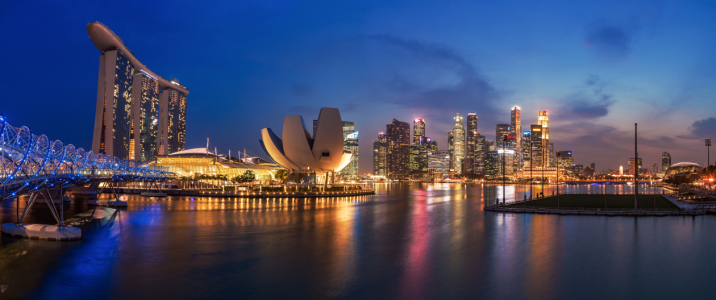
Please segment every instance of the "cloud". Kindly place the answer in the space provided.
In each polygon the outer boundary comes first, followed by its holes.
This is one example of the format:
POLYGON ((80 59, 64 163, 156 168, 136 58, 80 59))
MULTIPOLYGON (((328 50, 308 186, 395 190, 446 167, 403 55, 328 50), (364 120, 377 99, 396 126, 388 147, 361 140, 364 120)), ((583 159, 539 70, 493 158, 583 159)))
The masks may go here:
POLYGON ((679 138, 690 138, 688 139, 697 138, 711 138, 716 132, 716 118, 710 116, 709 118, 696 121, 689 127, 690 134, 686 135, 680 135, 679 138))
POLYGON ((618 60, 626 58, 632 51, 630 46, 631 42, 631 36, 626 30, 616 26, 603 24, 596 24, 589 26, 587 26, 584 41, 585 46, 592 48, 599 56, 608 60, 618 60))
POLYGON ((562 103, 558 112, 566 119, 596 119, 608 115, 610 106, 616 102, 613 95, 604 92, 605 84, 599 76, 590 74, 585 82, 585 85, 578 91, 567 96, 562 99, 562 103))

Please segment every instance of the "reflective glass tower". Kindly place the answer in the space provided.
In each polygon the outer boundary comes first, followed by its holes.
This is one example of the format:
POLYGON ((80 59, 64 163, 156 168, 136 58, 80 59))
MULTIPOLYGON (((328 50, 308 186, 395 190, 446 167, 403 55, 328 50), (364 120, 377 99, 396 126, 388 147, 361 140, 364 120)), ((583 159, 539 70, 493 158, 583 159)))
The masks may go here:
POLYGON ((476 166, 477 168, 476 159, 477 140, 478 132, 478 116, 473 112, 469 112, 467 118, 466 145, 465 147, 466 151, 464 161, 465 175, 476 175, 476 166))
POLYGON ((456 174, 463 174, 462 165, 463 167, 463 161, 465 154, 465 137, 464 120, 462 116, 458 113, 456 113, 453 119, 453 167, 456 174))

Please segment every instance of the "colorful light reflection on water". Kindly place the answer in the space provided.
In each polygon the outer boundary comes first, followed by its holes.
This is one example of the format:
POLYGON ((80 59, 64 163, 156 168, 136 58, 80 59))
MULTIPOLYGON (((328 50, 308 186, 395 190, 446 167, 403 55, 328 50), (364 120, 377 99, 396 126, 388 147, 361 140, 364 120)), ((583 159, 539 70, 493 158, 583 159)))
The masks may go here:
MULTIPOLYGON (((710 284, 716 251, 716 218, 712 216, 644 218, 513 214, 483 212, 483 205, 502 195, 502 186, 446 184, 380 184, 372 196, 305 199, 281 198, 256 199, 250 198, 183 197, 151 198, 128 195, 129 207, 118 211, 107 208, 93 212, 94 219, 87 221, 93 208, 77 202, 68 207, 68 219, 78 222, 84 218, 83 229, 84 240, 77 242, 51 242, 3 237, 0 247, 0 288, 2 297, 57 298, 183 298, 411 298, 415 299, 454 298, 547 299, 602 298, 703 298, 716 292, 716 287, 710 284)), ((528 196, 530 186, 506 186, 507 202, 528 196)), ((596 193, 604 190, 604 185, 559 186, 572 193, 596 193)), ((1 222, 14 222, 14 203, 4 202, 0 210, 1 222)), ((50 218, 46 207, 38 206, 28 219, 35 221, 50 218)), ((608 193, 630 193, 631 186, 607 186, 608 193)), ((543 190, 547 196, 556 188, 550 185, 543 190)), ((535 185, 532 192, 541 192, 541 186, 535 185)))

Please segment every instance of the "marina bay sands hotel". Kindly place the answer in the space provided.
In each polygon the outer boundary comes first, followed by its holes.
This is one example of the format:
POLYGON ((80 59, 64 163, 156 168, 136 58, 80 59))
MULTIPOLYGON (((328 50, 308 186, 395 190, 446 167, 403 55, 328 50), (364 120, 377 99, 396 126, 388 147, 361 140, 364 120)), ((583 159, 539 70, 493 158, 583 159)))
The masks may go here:
POLYGON ((155 155, 165 155, 185 149, 186 104, 189 91, 174 78, 167 80, 155 73, 139 61, 116 34, 102 23, 92 22, 87 25, 87 33, 94 44, 100 51, 96 114, 92 146, 94 153, 103 153, 123 159, 139 161, 149 160, 155 155))

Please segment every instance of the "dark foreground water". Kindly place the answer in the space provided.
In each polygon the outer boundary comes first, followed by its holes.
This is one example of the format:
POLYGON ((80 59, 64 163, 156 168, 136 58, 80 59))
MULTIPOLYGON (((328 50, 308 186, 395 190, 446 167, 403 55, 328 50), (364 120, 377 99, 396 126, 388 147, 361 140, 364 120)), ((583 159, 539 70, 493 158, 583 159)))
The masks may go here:
MULTIPOLYGON (((158 200, 129 195, 129 208, 118 211, 108 208, 94 210, 76 199, 66 207, 70 220, 82 225, 84 240, 76 242, 54 242, 3 237, 0 246, 0 299, 25 298, 52 299, 151 299, 214 298, 259 299, 286 298, 299 299, 350 298, 377 299, 442 299, 457 298, 512 299, 705 299, 716 296, 716 217, 619 217, 506 214, 483 211, 483 186, 443 185, 380 185, 375 196, 307 200, 171 197, 158 200)), ((36 205, 28 220, 51 222, 47 205, 36 205)), ((15 222, 15 204, 5 201, 0 210, 1 222, 15 222)), ((526 187, 507 187, 508 198, 522 198, 526 187)), ((489 198, 501 195, 502 187, 490 187, 489 198)), ((584 192, 602 187, 578 187, 584 192)))

